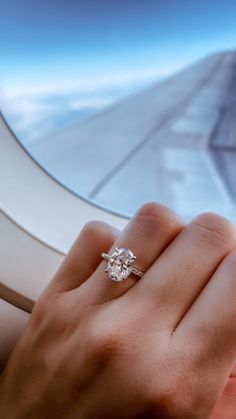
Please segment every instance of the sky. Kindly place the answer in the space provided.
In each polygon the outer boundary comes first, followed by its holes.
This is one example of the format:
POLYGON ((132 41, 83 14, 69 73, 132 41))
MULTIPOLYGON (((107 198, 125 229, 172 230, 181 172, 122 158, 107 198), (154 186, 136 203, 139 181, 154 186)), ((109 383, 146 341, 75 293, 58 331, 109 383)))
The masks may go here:
POLYGON ((0 4, 0 90, 1 108, 22 138, 37 138, 39 131, 39 125, 42 129, 41 135, 52 129, 59 120, 71 121, 71 115, 82 117, 91 111, 107 106, 132 91, 169 74, 212 52, 236 48, 236 0, 199 2, 201 1, 182 0, 178 1, 130 0, 39 0, 2 0, 0 4), (62 118, 66 111, 70 118, 62 118))

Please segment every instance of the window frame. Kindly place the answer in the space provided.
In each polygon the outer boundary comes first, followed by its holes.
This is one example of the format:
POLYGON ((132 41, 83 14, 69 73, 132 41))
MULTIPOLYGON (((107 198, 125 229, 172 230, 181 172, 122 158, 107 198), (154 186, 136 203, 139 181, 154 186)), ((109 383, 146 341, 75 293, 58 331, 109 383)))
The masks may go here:
POLYGON ((92 219, 100 220, 111 224, 121 230, 127 222, 127 218, 93 203, 71 191, 43 168, 29 153, 17 138, 6 121, 2 113, 0 113, 0 180, 0 228, 0 252, 3 262, 0 266, 0 298, 1 296, 1 286, 13 291, 8 293, 8 301, 28 311, 30 301, 34 302, 50 280, 66 253, 84 225, 92 219))

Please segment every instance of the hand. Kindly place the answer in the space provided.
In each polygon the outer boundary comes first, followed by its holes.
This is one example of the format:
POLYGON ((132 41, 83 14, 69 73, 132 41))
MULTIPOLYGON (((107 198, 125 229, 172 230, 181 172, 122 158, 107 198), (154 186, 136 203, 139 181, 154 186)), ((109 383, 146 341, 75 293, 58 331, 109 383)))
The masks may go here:
MULTIPOLYGON (((233 225, 222 217, 212 214, 204 214, 185 227, 167 208, 150 204, 143 207, 130 222, 122 234, 116 239, 116 233, 109 227, 100 223, 90 223, 85 227, 56 275, 36 304, 25 332, 15 349, 1 378, 0 385, 0 410, 4 418, 13 419, 55 419, 126 419, 130 418, 199 419, 209 418, 221 395, 236 359, 236 255, 236 234, 233 225), (120 283, 112 282, 104 272, 105 261, 101 262, 100 253, 109 251, 111 245, 131 248, 137 257, 136 266, 147 273, 138 282, 135 275, 120 283)), ((233 419, 234 415, 223 418, 233 419)))

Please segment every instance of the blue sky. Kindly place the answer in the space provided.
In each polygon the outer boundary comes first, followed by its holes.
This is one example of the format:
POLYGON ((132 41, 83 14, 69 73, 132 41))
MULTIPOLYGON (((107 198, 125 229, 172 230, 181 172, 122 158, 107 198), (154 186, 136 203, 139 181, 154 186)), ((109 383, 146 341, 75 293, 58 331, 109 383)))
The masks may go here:
POLYGON ((56 0, 2 0, 1 5, 0 30, 0 92, 2 96, 2 107, 13 121, 17 119, 26 126, 41 115, 54 115, 55 107, 52 96, 61 96, 69 98, 68 103, 73 99, 74 109, 97 108, 107 105, 133 87, 138 87, 144 83, 169 74, 179 68, 211 52, 236 48, 236 0, 218 1, 192 1, 116 0, 56 0))
POLYGON ((182 61, 184 63, 213 50, 236 47, 236 0, 218 1, 161 1, 147 0, 143 1, 131 0, 120 1, 90 0, 52 0, 48 1, 6 0, 1 3, 0 39, 1 63, 0 77, 6 82, 15 80, 35 80, 39 77, 46 80, 63 76, 73 77, 103 74, 108 74, 113 71, 117 73, 155 67, 170 66, 182 61))

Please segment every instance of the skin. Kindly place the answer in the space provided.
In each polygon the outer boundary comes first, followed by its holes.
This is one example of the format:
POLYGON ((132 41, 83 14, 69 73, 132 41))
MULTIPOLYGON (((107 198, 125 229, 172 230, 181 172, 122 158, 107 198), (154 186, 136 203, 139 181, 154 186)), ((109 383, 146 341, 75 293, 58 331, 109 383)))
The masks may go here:
POLYGON ((185 226, 168 208, 150 203, 141 208, 121 234, 104 223, 93 222, 86 225, 50 284, 36 303, 24 334, 15 348, 0 379, 0 407, 1 417, 12 419, 109 419, 145 419, 149 418, 180 419, 234 419, 236 415, 236 371, 234 367, 236 356, 236 228, 227 220, 215 214, 203 214, 185 226), (101 252, 107 252, 116 246, 130 247, 137 257, 135 265, 146 273, 139 281, 135 275, 120 283, 112 282, 104 272, 106 264, 101 258, 101 252))

